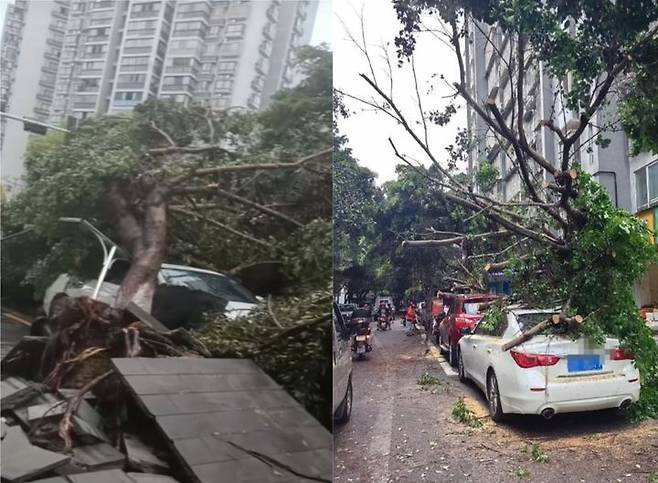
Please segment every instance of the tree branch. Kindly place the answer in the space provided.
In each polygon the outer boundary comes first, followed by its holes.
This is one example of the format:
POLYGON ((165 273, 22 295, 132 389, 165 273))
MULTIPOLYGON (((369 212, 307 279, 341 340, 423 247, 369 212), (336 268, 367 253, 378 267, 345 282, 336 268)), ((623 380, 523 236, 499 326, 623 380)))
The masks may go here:
POLYGON ((254 237, 246 233, 237 230, 229 226, 206 217, 202 215, 182 208, 170 207, 170 210, 178 213, 198 219, 218 228, 222 229, 240 237, 264 247, 271 249, 276 249, 277 247, 263 240, 254 237))
POLYGON ((500 230, 500 231, 469 235, 465 235, 441 240, 406 240, 402 242, 402 246, 443 246, 455 244, 464 240, 471 240, 490 237, 505 236, 511 236, 510 232, 506 230, 500 230))

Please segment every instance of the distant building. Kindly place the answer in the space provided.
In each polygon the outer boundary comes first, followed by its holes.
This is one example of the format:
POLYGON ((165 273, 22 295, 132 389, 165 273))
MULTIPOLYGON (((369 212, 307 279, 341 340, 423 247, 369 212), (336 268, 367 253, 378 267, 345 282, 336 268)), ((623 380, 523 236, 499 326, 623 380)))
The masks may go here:
MULTIPOLYGON (((275 92, 294 83, 294 49, 309 42, 318 6, 317 0, 56 0, 35 1, 17 0, 13 14, 7 16, 6 24, 12 27, 12 34, 6 28, 2 46, 3 61, 12 62, 7 75, 20 83, 22 96, 10 87, 7 95, 3 92, 3 103, 11 113, 63 124, 71 117, 82 119, 102 114, 129 111, 149 97, 168 98, 183 103, 200 103, 214 109, 234 108, 252 110, 261 109, 275 92), (37 44, 56 50, 56 58, 42 61, 37 44), (47 83, 47 102, 38 103, 37 94, 44 91, 38 85, 45 75, 47 83), (49 40, 50 31, 57 32, 56 45, 49 40), (47 64, 56 70, 38 75, 47 64)), ((23 174, 22 159, 28 137, 18 122, 9 122, 6 134, 11 138, 11 149, 6 152, 3 144, 3 183, 14 182, 23 174)))
MULTIPOLYGON (((652 230, 658 225, 658 157, 645 153, 636 157, 630 156, 629 141, 624 131, 612 132, 606 131, 603 136, 611 141, 605 148, 596 144, 591 126, 581 135, 581 146, 572 154, 584 171, 589 173, 606 188, 615 206, 625 209, 646 221, 652 230)), ((507 63, 511 49, 515 49, 514 42, 498 28, 479 22, 469 21, 464 57, 469 93, 482 104, 491 96, 496 99, 496 103, 509 125, 512 114, 515 110, 510 95, 510 67, 507 63)), ((523 125, 529 144, 548 160, 558 162, 561 141, 554 132, 539 125, 540 120, 553 119, 555 125, 564 131, 577 122, 577 116, 561 103, 556 80, 547 76, 541 63, 527 61, 523 125)), ((503 202, 523 197, 521 179, 516 166, 512 162, 514 156, 509 146, 494 133, 480 116, 468 107, 467 121, 476 143, 469 160, 469 171, 476 172, 482 162, 490 162, 500 172, 492 195, 503 202)), ((658 302, 658 267, 652 266, 644 280, 639 283, 636 290, 636 302, 640 305, 658 302)), ((592 120, 595 125, 603 125, 616 111, 614 100, 592 120)), ((547 172, 530 159, 531 175, 539 181, 546 179, 547 172)), ((568 77, 562 81, 569 84, 572 80, 568 77)), ((511 65, 512 75, 516 72, 515 66, 511 65)))
MULTIPOLYGON (((1 82, 0 110, 42 121, 48 120, 53 99, 56 80, 69 11, 70 0, 49 0, 30 2, 23 0, 17 0, 13 5, 8 5, 0 50, 1 56, 0 69, 2 73, 1 82)), ((8 193, 15 188, 23 172, 22 157, 29 138, 29 133, 24 131, 22 123, 3 119, 0 123, 0 135, 3 184, 8 193)))
MULTIPOLYGON (((503 115, 510 125, 510 118, 516 111, 509 89, 510 77, 507 61, 510 57, 510 49, 517 48, 509 36, 498 29, 480 22, 470 22, 465 54, 467 79, 471 94, 483 104, 491 94, 503 115)), ((577 116, 561 102, 556 81, 546 75, 540 63, 528 61, 525 67, 526 75, 523 124, 529 144, 548 160, 558 161, 560 150, 558 136, 548 129, 539 126, 540 121, 552 118, 556 126, 563 130, 577 121, 577 116)), ((596 145, 591 132, 587 131, 582 135, 582 146, 573 154, 584 170, 589 173, 607 189, 616 206, 631 210, 628 140, 623 132, 605 132, 605 136, 612 141, 606 149, 596 145)), ((488 161, 496 167, 500 175, 495 187, 495 195, 504 202, 521 196, 521 180, 518 175, 518 168, 512 164, 513 157, 510 147, 495 135, 482 119, 469 108, 468 116, 469 124, 478 144, 471 156, 471 168, 477 170, 481 162, 488 161)), ((535 161, 529 160, 533 176, 544 177, 546 172, 535 161)), ((607 113, 602 111, 592 121, 600 126, 607 113)), ((516 71, 515 66, 511 66, 512 76, 516 71)), ((572 80, 568 78, 562 81, 568 83, 572 80)))

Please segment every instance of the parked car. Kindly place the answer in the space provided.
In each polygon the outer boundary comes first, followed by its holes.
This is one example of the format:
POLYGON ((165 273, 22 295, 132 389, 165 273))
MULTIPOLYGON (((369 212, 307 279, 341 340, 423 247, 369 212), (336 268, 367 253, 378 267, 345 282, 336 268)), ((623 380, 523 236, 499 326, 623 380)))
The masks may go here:
POLYGON ((349 321, 352 318, 354 310, 356 309, 356 304, 341 304, 340 306, 339 304, 339 309, 345 321, 349 321))
POLYGON ((640 388, 639 373, 633 362, 634 356, 621 348, 618 339, 607 338, 602 346, 584 337, 574 339, 565 334, 549 333, 537 335, 525 342, 507 351, 502 350, 502 345, 547 318, 556 312, 541 310, 519 310, 505 310, 502 319, 495 321, 485 315, 472 334, 464 334, 459 343, 459 377, 461 381, 471 380, 484 391, 487 397, 490 415, 494 421, 499 421, 506 413, 537 414, 549 419, 556 413, 584 411, 617 408, 623 413, 639 398, 640 388))
POLYGON ((349 325, 345 322, 337 305, 334 303, 332 308, 333 322, 333 411, 334 419, 337 423, 342 424, 348 422, 351 416, 353 395, 352 388, 352 368, 351 339, 352 333, 349 325))
POLYGON ((488 303, 499 298, 496 294, 458 294, 442 293, 444 316, 437 325, 435 322, 433 333, 440 348, 444 352, 448 354, 448 360, 451 365, 456 366, 458 361, 457 356, 458 345, 463 329, 467 328, 472 329, 482 317, 488 303))
MULTIPOLYGON (((199 320, 203 312, 221 312, 231 319, 247 314, 257 306, 258 300, 251 292, 229 276, 209 270, 179 265, 163 264, 158 274, 158 287, 154 296, 153 307, 153 315, 169 328, 173 328, 183 322, 199 320)), ((65 297, 92 296, 99 280, 78 280, 68 274, 61 274, 46 290, 43 302, 43 308, 46 314, 52 314, 55 302, 65 297)), ((128 266, 119 259, 109 271, 98 292, 97 299, 110 305, 115 305, 119 292, 119 288, 128 266)))

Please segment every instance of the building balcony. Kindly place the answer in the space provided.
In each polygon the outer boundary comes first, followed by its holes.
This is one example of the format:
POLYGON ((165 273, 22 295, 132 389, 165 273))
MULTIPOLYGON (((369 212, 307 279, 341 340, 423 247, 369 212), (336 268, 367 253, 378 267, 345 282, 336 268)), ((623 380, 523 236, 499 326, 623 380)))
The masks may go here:
POLYGON ((73 108, 75 109, 86 110, 95 110, 96 106, 96 102, 74 102, 73 108))
POLYGON ((166 74, 185 74, 190 75, 196 77, 197 69, 191 66, 168 66, 164 68, 166 74))
POLYGON ((200 19, 208 22, 209 18, 210 18, 210 14, 209 10, 194 10, 196 11, 184 12, 179 11, 176 17, 177 20, 190 19, 200 19))
POLYGON ((141 81, 143 82, 120 82, 116 84, 116 88, 119 89, 139 89, 139 90, 143 89, 145 85, 145 81, 141 81))
POLYGON ((130 19, 135 19, 154 18, 158 18, 161 12, 157 11, 145 11, 143 12, 131 12, 130 17, 130 19))
POLYGON ((85 43, 93 43, 108 42, 110 39, 109 35, 101 36, 96 36, 86 35, 82 37, 82 42, 85 43))
POLYGON ((105 57, 107 53, 105 52, 102 52, 98 53, 85 53, 81 56, 83 60, 90 59, 101 59, 105 57))
POLYGON ((124 47, 123 52, 125 54, 150 54, 153 49, 153 46, 140 46, 138 47, 124 47))
POLYGON ((82 69, 79 74, 79 76, 84 77, 97 77, 102 75, 103 71, 103 69, 82 69))

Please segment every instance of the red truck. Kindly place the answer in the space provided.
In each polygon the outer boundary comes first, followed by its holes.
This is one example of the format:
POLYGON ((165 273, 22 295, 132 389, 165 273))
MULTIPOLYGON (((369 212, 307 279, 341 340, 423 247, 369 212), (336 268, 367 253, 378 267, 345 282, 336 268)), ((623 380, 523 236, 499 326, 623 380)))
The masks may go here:
MULTIPOLYGON (((486 312, 490 302, 500 298, 494 294, 458 294, 442 293, 436 298, 441 298, 445 316, 434 326, 433 333, 442 352, 447 353, 450 365, 456 366, 458 359, 458 343, 465 328, 472 330, 486 312)), ((440 305, 437 300, 436 305, 440 305)))

